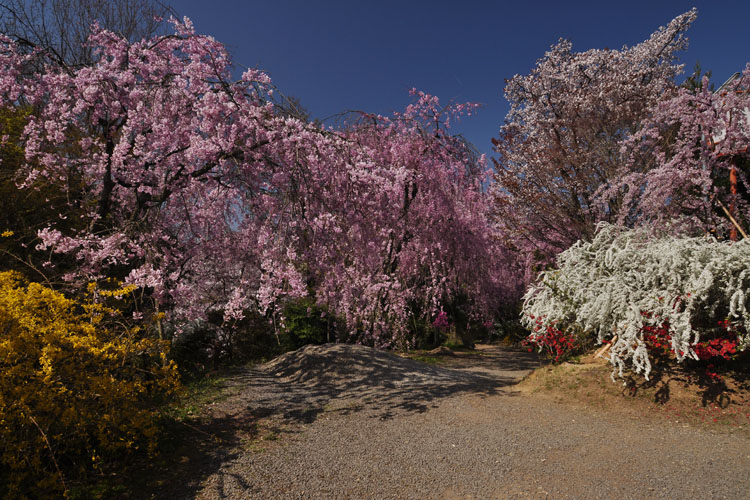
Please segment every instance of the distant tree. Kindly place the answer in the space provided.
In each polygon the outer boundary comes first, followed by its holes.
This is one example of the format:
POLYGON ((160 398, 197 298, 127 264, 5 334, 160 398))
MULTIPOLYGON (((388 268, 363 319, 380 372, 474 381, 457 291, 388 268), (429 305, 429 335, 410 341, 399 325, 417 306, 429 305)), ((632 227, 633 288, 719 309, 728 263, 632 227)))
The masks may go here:
MULTIPOLYGON (((710 70, 703 73, 700 63, 697 61, 692 74, 688 76, 682 84, 681 87, 686 88, 694 92, 701 90, 704 82, 704 77, 710 81, 712 73, 710 70)), ((710 83, 710 90, 714 92, 714 84, 710 83)))
POLYGON ((1 0, 0 5, 0 32, 6 34, 19 43, 22 47, 43 49, 52 60, 59 64, 75 67, 92 64, 94 57, 92 47, 86 43, 93 22, 97 22, 102 28, 107 29, 126 39, 134 41, 149 37, 157 33, 163 24, 161 19, 173 12, 168 5, 157 0, 1 0))
MULTIPOLYGON (((506 82, 505 94, 512 107, 494 144, 497 154, 494 194, 497 202, 498 218, 520 247, 548 257, 568 247, 580 238, 592 236, 597 221, 615 219, 620 212, 622 200, 618 196, 594 199, 596 193, 611 182, 622 163, 621 141, 637 130, 640 122, 647 117, 657 102, 676 91, 675 76, 682 68, 674 62, 676 52, 686 47, 685 31, 697 16, 695 9, 679 16, 638 45, 617 50, 590 50, 579 53, 573 52, 570 41, 562 40, 551 48, 527 76, 516 75, 506 82)), ((648 169, 651 165, 639 165, 637 168, 648 169)))
POLYGON ((303 105, 299 97, 282 95, 277 101, 276 108, 278 113, 283 116, 292 117, 307 122, 311 120, 310 113, 303 105))

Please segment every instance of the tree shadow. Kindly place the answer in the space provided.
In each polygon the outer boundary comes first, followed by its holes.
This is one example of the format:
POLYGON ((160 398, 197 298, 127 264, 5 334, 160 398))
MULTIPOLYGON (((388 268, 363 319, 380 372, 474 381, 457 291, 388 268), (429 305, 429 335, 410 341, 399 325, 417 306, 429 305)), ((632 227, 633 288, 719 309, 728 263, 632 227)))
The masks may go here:
POLYGON ((726 409, 733 401, 733 397, 741 393, 747 393, 750 388, 750 374, 748 367, 747 359, 741 359, 736 362, 727 364, 721 371, 720 376, 702 365, 693 364, 689 366, 677 365, 671 362, 655 364, 648 380, 644 380, 641 376, 631 375, 627 380, 627 389, 632 397, 640 392, 653 390, 653 402, 663 405, 669 403, 672 398, 674 386, 693 387, 701 399, 702 407, 716 406, 726 409))
POLYGON ((154 456, 140 456, 127 463, 118 463, 117 471, 108 471, 100 481, 91 481, 84 495, 79 498, 136 499, 146 498, 163 499, 193 498, 201 488, 202 481, 209 475, 217 471, 221 464, 232 461, 239 456, 244 435, 253 435, 257 433, 257 424, 250 418, 233 418, 227 417, 203 421, 180 421, 172 420, 165 422, 160 436, 159 453, 154 456))
POLYGON ((263 388, 262 396, 247 402, 246 411, 279 416, 287 423, 312 423, 322 412, 334 410, 343 414, 366 411, 371 416, 385 419, 399 413, 421 413, 436 405, 441 399, 464 393, 472 393, 487 396, 497 394, 518 381, 520 375, 540 365, 536 355, 525 353, 500 353, 494 357, 472 356, 456 362, 452 358, 449 366, 430 365, 366 347, 339 344, 330 346, 310 346, 286 355, 263 367, 257 368, 238 378, 237 382, 245 386, 263 388))
MULTIPOLYGON (((143 473, 143 477, 158 477, 140 490, 158 498, 193 498, 201 489, 205 480, 221 471, 223 465, 236 459, 256 446, 265 446, 263 435, 278 436, 297 433, 305 425, 311 424, 325 414, 348 415, 356 413, 372 418, 388 420, 404 414, 423 413, 438 405, 441 400, 462 394, 474 394, 483 397, 501 394, 511 397, 516 393, 508 389, 528 372, 541 364, 537 355, 526 352, 505 352, 499 350, 491 355, 470 355, 449 367, 429 365, 363 346, 335 344, 323 346, 307 346, 264 365, 247 368, 225 380, 225 390, 233 395, 213 405, 211 413, 198 421, 187 424, 175 424, 170 434, 173 447, 162 460, 149 465, 143 473)), ((230 478, 218 477, 219 484, 230 478)), ((125 494, 119 498, 138 498, 125 494)))

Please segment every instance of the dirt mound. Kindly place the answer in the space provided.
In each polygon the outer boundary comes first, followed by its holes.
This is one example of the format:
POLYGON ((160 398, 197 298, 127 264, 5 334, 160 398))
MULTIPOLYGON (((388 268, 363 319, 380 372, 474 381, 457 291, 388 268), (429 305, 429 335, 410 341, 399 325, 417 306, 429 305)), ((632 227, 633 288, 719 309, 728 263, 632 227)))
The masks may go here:
POLYGON ((439 384, 455 384, 488 383, 487 379, 471 373, 434 366, 401 357, 392 353, 360 345, 342 344, 327 344, 323 345, 309 345, 292 352, 286 353, 260 367, 263 372, 282 381, 312 386, 328 385, 341 386, 377 386, 391 388, 439 384))
POLYGON ((505 352, 501 349, 478 353, 470 357, 447 356, 446 360, 463 361, 461 366, 451 367, 429 364, 365 346, 346 344, 328 344, 306 347, 282 355, 266 364, 252 366, 226 380, 225 392, 229 396, 211 406, 211 417, 214 421, 229 422, 264 420, 282 428, 293 428, 300 424, 310 424, 324 414, 364 413, 382 419, 390 419, 404 413, 422 413, 438 405, 441 400, 467 394, 483 396, 512 392, 511 387, 537 363, 530 353, 505 352))

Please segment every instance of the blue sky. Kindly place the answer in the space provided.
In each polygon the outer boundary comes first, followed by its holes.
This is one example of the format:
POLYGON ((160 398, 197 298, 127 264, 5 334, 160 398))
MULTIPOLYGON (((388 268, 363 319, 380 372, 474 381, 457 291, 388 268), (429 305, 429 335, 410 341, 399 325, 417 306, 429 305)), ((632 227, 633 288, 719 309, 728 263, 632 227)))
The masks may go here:
POLYGON ((480 102, 485 107, 453 128, 463 134, 483 152, 491 155, 491 138, 496 136, 509 107, 502 94, 505 78, 528 73, 545 51, 561 37, 572 40, 575 51, 637 44, 678 15, 696 6, 699 17, 688 32, 691 47, 679 56, 690 73, 697 60, 705 70, 711 70, 717 86, 750 60, 750 1, 683 2, 679 1, 573 2, 407 1, 315 1, 281 0, 258 2, 250 0, 234 1, 179 0, 172 3, 178 14, 192 19, 198 32, 212 35, 228 47, 236 65, 264 69, 284 94, 298 97, 314 118, 322 118, 347 110, 362 110, 384 114, 403 109, 409 101, 408 90, 413 87, 437 95, 444 103, 450 100, 480 102))

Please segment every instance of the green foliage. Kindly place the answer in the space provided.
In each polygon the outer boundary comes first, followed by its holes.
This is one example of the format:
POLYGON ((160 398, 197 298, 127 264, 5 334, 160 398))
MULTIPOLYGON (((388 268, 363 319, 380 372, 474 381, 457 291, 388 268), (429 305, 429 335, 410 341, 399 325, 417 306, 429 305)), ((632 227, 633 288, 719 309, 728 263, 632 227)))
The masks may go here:
POLYGON ((414 343, 413 347, 416 349, 424 349, 438 345, 444 341, 444 336, 425 319, 424 316, 418 316, 413 314, 409 322, 409 331, 410 337, 414 339, 414 343))
MULTIPOLYGON (((697 61, 692 74, 686 77, 685 81, 680 85, 694 93, 698 93, 702 89, 704 78, 710 80, 712 74, 711 70, 703 72, 699 61, 697 61)), ((713 83, 710 83, 709 90, 713 92, 715 89, 713 83)))
POLYGON ((172 339, 170 355, 177 365, 183 380, 198 380, 207 373, 214 372, 228 366, 237 365, 274 356, 281 352, 279 341, 274 334, 273 324, 268 318, 252 311, 246 311, 245 316, 240 320, 227 325, 223 321, 223 313, 219 312, 209 314, 208 321, 197 320, 182 326, 178 333, 169 325, 166 329, 167 336, 172 339))
POLYGON ((165 410, 168 414, 170 418, 177 422, 182 422, 195 417, 209 403, 219 401, 227 379, 232 371, 223 371, 222 373, 210 374, 189 382, 185 383, 177 393, 175 400, 168 405, 165 410))
POLYGON ((338 323, 332 318, 327 310, 317 305, 312 298, 302 298, 288 301, 283 308, 284 323, 280 336, 280 343, 283 351, 294 350, 308 344, 321 344, 336 341, 336 334, 335 330, 338 323))
POLYGON ((243 318, 228 324, 224 323, 222 310, 209 313, 207 321, 195 321, 183 326, 179 332, 167 328, 168 337, 172 338, 171 356, 177 365, 183 378, 189 380, 198 379, 207 373, 216 371, 226 367, 273 357, 284 352, 295 350, 305 345, 335 342, 339 338, 342 321, 330 315, 326 309, 319 306, 310 298, 289 300, 282 308, 282 318, 270 318, 255 311, 245 311, 243 318))
POLYGON ((423 355, 416 355, 414 356, 410 356, 410 359, 421 362, 421 363, 437 365, 445 361, 439 357, 435 356, 423 355))
POLYGON ((464 346, 463 342, 449 341, 445 341, 442 345, 450 349, 454 350, 458 349, 462 349, 465 347, 464 346))
POLYGON ((506 345, 520 345, 526 338, 529 334, 529 330, 522 325, 520 321, 521 308, 519 304, 508 304, 497 312, 496 319, 491 328, 487 329, 487 339, 491 342, 495 340, 501 341, 506 345))

